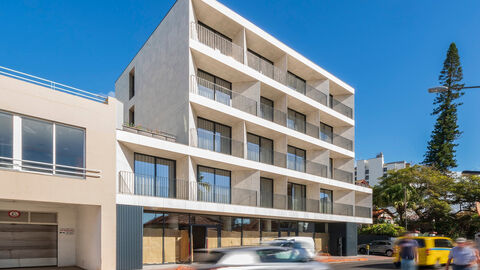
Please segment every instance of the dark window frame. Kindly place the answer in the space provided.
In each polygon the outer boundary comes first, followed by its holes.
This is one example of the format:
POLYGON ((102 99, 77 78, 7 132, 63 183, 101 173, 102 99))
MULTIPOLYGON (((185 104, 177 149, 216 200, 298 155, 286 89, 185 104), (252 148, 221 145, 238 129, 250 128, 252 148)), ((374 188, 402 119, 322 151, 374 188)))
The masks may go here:
MULTIPOLYGON (((261 163, 273 165, 274 163, 274 140, 249 132, 247 132, 247 152, 248 150, 248 143, 249 143, 248 139, 248 135, 250 135, 258 138, 259 139, 259 143, 258 145, 259 149, 258 156, 259 154, 259 158, 258 162, 262 162, 261 163), (262 154, 262 140, 267 140, 271 142, 271 156, 272 158, 271 163, 268 163, 261 160, 262 154)), ((248 159, 248 154, 247 157, 248 159)))
POLYGON ((307 186, 305 185, 292 182, 287 182, 287 191, 288 201, 287 206, 288 210, 301 211, 306 211, 306 201, 307 199, 306 194, 307 194, 306 190, 307 186), (301 197, 302 201, 301 210, 299 210, 293 209, 293 202, 294 196, 291 187, 293 188, 294 186, 298 186, 300 189, 302 194, 301 197))
MULTIPOLYGON (((162 159, 171 162, 173 162, 173 183, 174 181, 173 190, 174 198, 176 198, 177 194, 177 167, 176 160, 172 159, 165 158, 137 152, 134 152, 134 164, 133 169, 134 175, 136 172, 136 164, 137 156, 140 155, 148 157, 153 158, 155 162, 153 165, 154 169, 154 175, 153 177, 157 178, 157 161, 158 159, 162 159)), ((169 182, 170 184, 170 180, 169 178, 169 182)), ((170 193, 169 196, 170 198, 170 193)))
POLYGON ((267 62, 273 66, 274 66, 274 62, 265 57, 258 53, 254 51, 249 48, 247 48, 247 51, 251 53, 261 59, 267 62))
POLYGON ((263 194, 261 189, 262 185, 261 183, 260 186, 260 206, 263 207, 273 208, 274 202, 274 179, 265 177, 260 177, 260 182, 265 181, 269 181, 271 185, 271 191, 272 189, 271 196, 271 206, 263 206, 261 205, 262 199, 263 194))
MULTIPOLYGON (((289 75, 296 79, 297 80, 299 80, 303 82, 305 86, 305 89, 292 88, 291 86, 287 85, 289 87, 292 89, 296 90, 296 91, 301 93, 305 95, 306 93, 306 80, 290 71, 287 71, 287 76, 289 75), (302 91, 299 91, 300 90, 302 91)), ((287 83, 288 85, 288 80, 287 79, 287 83)))
POLYGON ((295 110, 290 108, 287 108, 287 123, 288 123, 289 117, 290 114, 289 113, 290 111, 294 113, 295 116, 294 121, 294 128, 289 128, 296 131, 306 134, 306 123, 307 123, 306 119, 306 115, 295 110), (297 116, 301 116, 303 119, 303 130, 298 130, 297 127, 297 116))
MULTIPOLYGON (((222 124, 215 121, 210 120, 199 116, 197 116, 197 131, 198 129, 198 120, 201 119, 201 120, 213 123, 213 150, 211 151, 217 152, 215 148, 216 147, 215 140, 216 142, 215 136, 216 138, 216 125, 220 125, 226 127, 228 127, 230 135, 229 141, 230 139, 230 145, 229 150, 230 148, 230 153, 218 152, 219 153, 227 154, 232 155, 232 145, 233 147, 232 140, 232 127, 227 125, 222 124)), ((205 150, 209 150, 211 149, 207 149, 205 150)), ((204 149, 203 147, 202 149, 204 149)))
MULTIPOLYGON (((213 186, 214 186, 213 194, 215 194, 215 187, 217 186, 216 182, 217 174, 217 170, 228 172, 229 180, 230 180, 229 185, 229 191, 230 189, 229 196, 230 203, 231 205, 232 197, 232 174, 230 170, 227 170, 213 167, 197 164, 196 179, 197 185, 202 182, 199 182, 200 173, 200 167, 201 167, 214 170, 214 182, 213 186)), ((217 200, 216 199, 214 196, 215 200, 217 200)), ((216 203, 215 201, 213 202, 216 203)))
POLYGON ((135 67, 133 67, 129 73, 128 77, 129 79, 129 100, 133 98, 135 95, 135 67))
POLYGON ((231 42, 232 42, 232 39, 218 31, 211 27, 200 21, 197 21, 197 22, 200 26, 204 27, 213 32, 216 34, 220 35, 221 37, 226 39, 231 42))
MULTIPOLYGON (((296 167, 297 162, 297 158, 300 157, 297 153, 299 151, 303 152, 305 155, 304 154, 303 168, 304 169, 299 172, 306 172, 306 155, 307 153, 305 149, 299 148, 292 145, 287 145, 287 155, 292 153, 288 152, 289 148, 293 148, 295 151, 295 160, 294 165, 295 163, 295 169, 293 170, 299 171, 296 167)), ((287 159, 287 164, 288 162, 288 157, 287 159)))
POLYGON ((275 115, 274 110, 275 112, 274 105, 274 101, 263 96, 260 96, 260 112, 262 113, 261 118, 264 119, 268 120, 273 122, 275 119, 275 115), (262 104, 264 106, 270 106, 271 108, 271 118, 269 117, 265 117, 266 114, 263 113, 261 108, 262 104), (269 103, 271 103, 270 104, 266 104, 269 103), (264 101, 266 102, 261 102, 264 101), (271 106, 269 105, 271 104, 271 106))

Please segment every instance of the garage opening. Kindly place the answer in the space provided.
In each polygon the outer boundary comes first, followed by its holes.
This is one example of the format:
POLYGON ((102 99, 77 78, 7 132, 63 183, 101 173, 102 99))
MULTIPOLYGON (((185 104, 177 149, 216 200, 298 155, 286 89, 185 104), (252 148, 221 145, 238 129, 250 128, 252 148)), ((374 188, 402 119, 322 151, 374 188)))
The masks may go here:
POLYGON ((57 237, 58 233, 56 222, 56 213, 44 213, 12 211, 0 211, 0 268, 30 267, 45 266, 57 266, 57 244, 58 242, 57 237))

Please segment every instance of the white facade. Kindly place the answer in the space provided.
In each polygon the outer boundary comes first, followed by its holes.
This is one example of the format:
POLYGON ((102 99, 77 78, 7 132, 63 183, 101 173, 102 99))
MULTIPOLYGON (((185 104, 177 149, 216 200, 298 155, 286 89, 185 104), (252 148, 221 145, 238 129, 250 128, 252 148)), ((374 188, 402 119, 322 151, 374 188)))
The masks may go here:
POLYGON ((217 215, 249 216, 259 218, 319 222, 371 223, 371 189, 354 185, 354 89, 217 1, 205 0, 178 0, 116 82, 116 96, 124 105, 123 119, 127 125, 117 131, 117 162, 118 184, 117 204, 136 206, 151 210, 217 215), (138 183, 138 155, 170 162, 175 173, 168 176, 177 188, 167 196, 161 196, 138 183), (228 174, 228 202, 203 199, 199 186, 204 177, 201 171, 204 166, 228 174), (261 180, 265 178, 272 180, 272 205, 266 208, 262 203, 261 180), (293 184, 303 192, 301 209, 294 209, 293 184), (330 192, 331 205, 325 210, 321 200, 321 190, 330 192))
POLYGON ((366 180, 370 186, 374 186, 378 184, 380 180, 379 178, 386 175, 387 171, 393 170, 397 170, 405 168, 410 165, 405 161, 401 161, 385 163, 384 161, 384 157, 382 153, 380 153, 374 158, 369 159, 365 160, 357 160, 357 164, 355 170, 355 180, 366 180))

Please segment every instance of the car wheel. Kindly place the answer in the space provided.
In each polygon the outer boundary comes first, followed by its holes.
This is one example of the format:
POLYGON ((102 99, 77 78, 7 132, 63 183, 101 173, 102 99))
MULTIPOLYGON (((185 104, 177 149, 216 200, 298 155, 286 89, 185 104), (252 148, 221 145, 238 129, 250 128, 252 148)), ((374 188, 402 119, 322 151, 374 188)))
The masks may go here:
POLYGON ((393 251, 391 250, 387 250, 385 253, 386 256, 388 257, 392 257, 393 253, 393 251))
POLYGON ((364 248, 360 248, 359 253, 362 254, 366 254, 366 249, 364 248))

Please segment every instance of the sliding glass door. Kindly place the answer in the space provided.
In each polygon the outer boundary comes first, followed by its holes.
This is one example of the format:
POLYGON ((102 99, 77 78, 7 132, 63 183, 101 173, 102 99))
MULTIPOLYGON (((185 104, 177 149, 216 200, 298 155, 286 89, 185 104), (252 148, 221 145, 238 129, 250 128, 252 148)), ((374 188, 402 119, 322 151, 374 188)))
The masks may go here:
POLYGON ((175 161, 167 159, 135 153, 135 162, 134 166, 135 172, 135 194, 141 195, 161 197, 171 198, 175 198, 176 192, 175 169, 175 161))
POLYGON ((197 129, 198 143, 198 147, 209 150, 226 154, 231 154, 231 127, 224 125, 199 117, 197 123, 198 128, 197 129))
POLYGON ((231 204, 231 172, 226 170, 219 169, 198 165, 197 190, 197 200, 201 201, 231 204))

